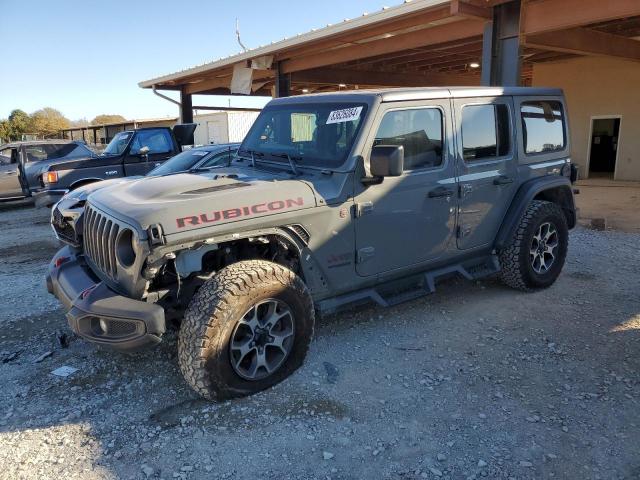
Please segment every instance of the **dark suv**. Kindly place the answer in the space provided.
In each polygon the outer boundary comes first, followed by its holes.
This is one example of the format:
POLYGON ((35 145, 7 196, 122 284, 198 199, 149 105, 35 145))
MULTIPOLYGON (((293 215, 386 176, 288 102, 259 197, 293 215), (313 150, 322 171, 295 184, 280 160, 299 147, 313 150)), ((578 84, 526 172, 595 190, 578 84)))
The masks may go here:
POLYGON ((51 261, 47 278, 48 288, 67 307, 69 326, 86 340, 127 351, 159 343, 170 319, 179 322, 178 360, 185 379, 196 391, 209 399, 251 394, 283 380, 303 363, 313 334, 316 315, 371 301, 383 306, 393 305, 434 291, 437 280, 455 273, 471 280, 497 273, 507 285, 526 292, 552 286, 562 269, 568 249, 568 232, 576 223, 572 184, 577 172, 571 163, 566 104, 561 90, 541 88, 420 88, 344 92, 275 99, 262 110, 230 165, 207 172, 148 178, 97 191, 88 198, 83 219, 73 227, 82 234, 82 244, 61 249, 51 261))
POLYGON ((40 140, 34 141, 14 142, 0 146, 0 200, 17 200, 32 196, 34 192, 41 188, 41 178, 51 165, 70 160, 75 160, 81 158, 97 158, 96 154, 81 142, 61 140, 40 140))

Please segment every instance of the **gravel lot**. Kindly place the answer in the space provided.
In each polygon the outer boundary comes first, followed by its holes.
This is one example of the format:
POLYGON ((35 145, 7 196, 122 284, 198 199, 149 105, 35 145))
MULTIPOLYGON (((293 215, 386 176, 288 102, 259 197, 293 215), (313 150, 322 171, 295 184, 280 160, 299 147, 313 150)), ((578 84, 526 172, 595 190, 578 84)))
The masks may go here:
POLYGON ((473 283, 455 279, 442 283, 434 295, 390 309, 370 308, 328 318, 319 325, 306 365, 278 387, 253 397, 219 404, 208 403, 197 398, 184 383, 177 368, 175 332, 155 350, 130 356, 103 351, 73 337, 65 349, 57 338, 67 332, 64 314, 44 289, 44 268, 57 246, 47 223, 47 212, 21 209, 0 211, 0 282, 3 291, 0 306, 0 435, 0 478, 95 478, 372 479, 471 478, 508 479, 546 478, 605 479, 640 478, 640 275, 639 234, 579 229, 572 232, 568 263, 556 286, 533 295, 511 291, 492 279, 473 283), (79 369, 67 378, 56 377, 49 372, 66 364, 79 369))

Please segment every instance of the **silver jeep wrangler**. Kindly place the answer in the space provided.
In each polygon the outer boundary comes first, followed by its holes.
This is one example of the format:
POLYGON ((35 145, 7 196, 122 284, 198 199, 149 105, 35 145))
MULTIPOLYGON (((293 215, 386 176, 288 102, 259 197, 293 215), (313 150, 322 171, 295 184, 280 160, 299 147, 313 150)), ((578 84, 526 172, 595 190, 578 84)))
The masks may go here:
POLYGON ((561 272, 567 252, 568 232, 576 223, 572 184, 578 173, 569 160, 570 145, 565 102, 561 90, 533 88, 419 88, 345 92, 274 99, 264 108, 230 164, 212 170, 140 179, 95 190, 84 203, 66 205, 55 222, 63 226, 71 219, 74 231, 58 237, 69 243, 52 258, 47 277, 48 289, 65 305, 70 329, 89 341, 127 351, 159 343, 170 321, 179 324, 178 354, 181 369, 188 383, 205 398, 218 399, 251 394, 282 381, 302 364, 312 338, 316 316, 371 301, 386 307, 432 292, 439 278, 457 273, 470 280, 497 273, 507 285, 526 292, 551 286, 561 272))

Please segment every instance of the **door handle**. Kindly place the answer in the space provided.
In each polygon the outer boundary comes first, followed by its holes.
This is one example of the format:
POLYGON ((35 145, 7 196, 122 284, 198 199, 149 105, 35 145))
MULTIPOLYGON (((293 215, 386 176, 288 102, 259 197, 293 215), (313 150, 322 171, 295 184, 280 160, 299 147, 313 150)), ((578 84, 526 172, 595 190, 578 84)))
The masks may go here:
POLYGON ((494 185, 505 185, 513 183, 513 179, 505 175, 500 175, 500 176, 494 179, 493 182, 494 185))
POLYGON ((430 198, 435 198, 448 197, 453 196, 455 192, 451 189, 445 188, 447 187, 438 187, 428 192, 427 196, 430 198))

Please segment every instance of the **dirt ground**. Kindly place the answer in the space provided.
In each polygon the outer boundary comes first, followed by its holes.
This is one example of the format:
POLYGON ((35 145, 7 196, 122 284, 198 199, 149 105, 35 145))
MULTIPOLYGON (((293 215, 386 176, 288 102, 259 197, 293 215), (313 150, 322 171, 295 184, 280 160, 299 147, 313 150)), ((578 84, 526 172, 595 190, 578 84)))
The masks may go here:
POLYGON ((581 224, 590 226, 592 219, 605 219, 607 228, 634 233, 640 233, 640 182, 625 182, 602 179, 588 179, 577 182, 580 194, 576 196, 576 204, 580 210, 581 224))
POLYGON ((57 246, 48 226, 46 212, 22 209, 0 211, 0 326, 0 479, 120 479, 171 478, 190 479, 481 479, 640 479, 640 234, 615 231, 600 232, 579 227, 571 233, 569 260, 557 284, 545 291, 525 295, 502 286, 494 279, 470 283, 456 278, 440 284, 436 294, 389 309, 373 307, 328 318, 320 323, 305 366, 274 389, 249 398, 217 404, 201 400, 184 384, 176 364, 176 333, 169 334, 157 349, 130 356, 104 351, 67 335, 64 313, 44 288, 44 268, 57 246), (63 365, 79 369, 65 379, 50 372, 63 365))

